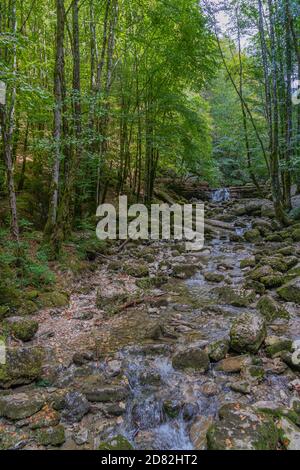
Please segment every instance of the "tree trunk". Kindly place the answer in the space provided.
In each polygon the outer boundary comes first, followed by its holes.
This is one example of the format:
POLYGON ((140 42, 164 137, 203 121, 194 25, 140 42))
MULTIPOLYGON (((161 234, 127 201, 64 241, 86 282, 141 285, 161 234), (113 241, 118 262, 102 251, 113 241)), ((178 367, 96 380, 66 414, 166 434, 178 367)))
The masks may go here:
POLYGON ((52 174, 51 195, 48 218, 45 230, 45 238, 49 240, 57 219, 58 200, 59 190, 59 184, 60 164, 62 156, 62 119, 63 97, 64 69, 64 35, 65 23, 64 0, 56 0, 56 13, 57 17, 56 34, 56 52, 54 78, 54 98, 55 102, 54 115, 54 129, 53 134, 55 150, 52 174))
POLYGON ((13 36, 12 57, 12 74, 10 100, 4 104, 0 104, 0 115, 1 129, 3 141, 4 159, 6 167, 7 177, 7 181, 11 220, 11 234, 14 240, 19 244, 19 228, 18 221, 16 197, 14 180, 13 157, 13 141, 15 121, 16 88, 17 56, 16 34, 17 34, 16 2, 16 0, 11 0, 10 6, 11 6, 10 20, 11 24, 11 32, 13 36))

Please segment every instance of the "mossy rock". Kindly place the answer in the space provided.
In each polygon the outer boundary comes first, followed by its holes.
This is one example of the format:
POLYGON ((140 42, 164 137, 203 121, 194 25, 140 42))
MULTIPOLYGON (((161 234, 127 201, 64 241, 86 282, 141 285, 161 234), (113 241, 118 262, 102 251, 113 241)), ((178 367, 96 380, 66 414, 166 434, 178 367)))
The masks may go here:
POLYGON ((211 361, 216 362, 220 361, 225 358, 229 350, 229 340, 225 339, 221 339, 212 343, 208 346, 208 354, 211 361))
POLYGON ((10 308, 7 306, 0 306, 0 322, 4 319, 9 316, 10 312, 10 308))
POLYGON ((227 286, 225 287, 219 287, 215 289, 216 292, 221 300, 227 304, 238 307, 246 307, 253 303, 256 297, 256 293, 252 290, 248 290, 241 288, 235 288, 227 286))
POLYGON ((119 450, 123 451, 128 450, 132 450, 134 449, 132 445, 130 443, 125 437, 121 435, 117 435, 108 439, 105 441, 101 442, 98 448, 98 450, 102 450, 115 451, 119 450))
POLYGON ((265 321, 262 316, 253 313, 242 313, 233 323, 230 332, 230 345, 233 350, 240 353, 245 352, 256 353, 259 349, 263 342, 266 336, 266 326, 265 321))
POLYGON ((255 267, 256 263, 255 257, 249 257, 251 258, 246 258, 242 260, 241 260, 240 264, 240 268, 243 269, 247 267, 255 267))
POLYGON ((300 229, 295 229, 292 233, 292 238, 295 242, 299 242, 300 240, 300 229))
POLYGON ((163 409, 165 413, 169 418, 174 419, 178 417, 181 410, 181 403, 176 400, 165 400, 163 404, 163 409))
POLYGON ((37 331, 39 326, 38 322, 29 319, 25 319, 18 317, 10 317, 6 324, 10 333, 11 334, 18 339, 25 342, 29 341, 33 338, 37 331))
POLYGON ((280 274, 274 274, 272 275, 266 276, 261 278, 260 281, 264 284, 266 288, 271 288, 269 289, 275 288, 281 286, 284 282, 284 277, 280 274))
POLYGON ((246 231, 244 234, 244 238, 250 243, 254 243, 260 241, 261 237, 260 232, 258 229, 253 229, 246 231))
POLYGON ((275 242, 279 243, 283 241, 283 239, 282 235, 278 233, 276 233, 268 235, 265 239, 265 241, 270 242, 275 242))
POLYGON ((247 280, 243 286, 246 290, 254 290, 256 294, 262 295, 265 293, 266 289, 266 287, 260 282, 259 281, 247 280))
POLYGON ((283 299, 286 301, 291 302, 300 303, 300 277, 298 277, 285 284, 277 290, 278 295, 283 299))
POLYGON ((196 274, 199 269, 197 266, 188 264, 179 264, 174 266, 173 267, 173 275, 175 278, 184 279, 188 279, 192 277, 196 274))
POLYGON ((261 260, 261 264, 263 265, 267 265, 271 266, 271 268, 275 270, 283 273, 287 271, 288 271, 289 267, 288 266, 284 261, 282 257, 283 256, 273 256, 271 257, 263 257, 261 260))
POLYGON ((210 363, 208 355, 205 351, 197 347, 191 347, 183 351, 178 352, 173 356, 172 363, 174 369, 185 370, 192 370, 200 372, 205 372, 209 369, 210 363))
POLYGON ((225 277, 223 274, 219 273, 210 272, 206 272, 205 274, 204 272, 204 277, 208 282, 219 283, 223 281, 224 281, 225 277))
POLYGON ((269 266, 268 265, 264 266, 260 266, 256 268, 249 273, 249 278, 255 281, 260 281, 261 283, 261 279, 267 276, 270 276, 274 274, 274 270, 269 266))
POLYGON ((129 263, 124 265, 123 267, 123 271, 127 274, 134 277, 139 278, 143 278, 148 276, 149 274, 149 269, 148 265, 144 263, 140 263, 137 265, 131 264, 133 263, 129 263))
POLYGON ((62 292, 54 291, 52 292, 50 292, 39 294, 38 299, 39 305, 44 308, 59 307, 63 307, 68 306, 69 302, 69 298, 67 294, 62 292))
POLYGON ((65 441, 65 430, 63 426, 62 425, 58 425, 56 426, 47 428, 43 428, 39 429, 34 433, 36 441, 41 445, 48 446, 52 446, 57 447, 62 445, 65 441))
POLYGON ((156 276, 151 278, 149 277, 137 280, 136 285, 140 288, 145 290, 155 288, 159 288, 163 285, 168 282, 168 277, 166 276, 156 276))
POLYGON ((15 393, 7 395, 0 396, 0 416, 7 418, 11 420, 18 420, 26 418, 31 416, 41 410, 42 406, 43 408, 44 401, 41 395, 36 393, 24 393, 15 393))
POLYGON ((257 307, 260 312, 267 321, 270 322, 278 318, 282 318, 289 319, 290 316, 287 310, 272 298, 271 296, 266 295, 262 297, 261 297, 257 305, 257 307))
POLYGON ((6 364, 0 364, 0 388, 8 388, 19 385, 27 384, 32 382, 40 377, 42 372, 42 362, 44 355, 43 349, 39 347, 35 347, 31 348, 7 348, 6 355, 6 364))
POLYGON ((18 309, 18 314, 21 315, 27 316, 28 315, 32 315, 36 313, 38 311, 39 307, 34 301, 30 300, 26 300, 24 301, 23 301, 18 309))
POLYGON ((274 358, 275 357, 280 357, 282 352, 287 351, 287 352, 291 352, 292 351, 293 341, 287 338, 283 338, 274 336, 271 336, 266 338, 265 342, 266 348, 266 352, 267 356, 274 358))
POLYGON ((208 450, 276 450, 279 439, 279 435, 278 430, 272 417, 255 411, 250 407, 242 406, 239 404, 229 404, 224 406, 219 410, 220 421, 213 424, 210 428, 207 434, 208 450))

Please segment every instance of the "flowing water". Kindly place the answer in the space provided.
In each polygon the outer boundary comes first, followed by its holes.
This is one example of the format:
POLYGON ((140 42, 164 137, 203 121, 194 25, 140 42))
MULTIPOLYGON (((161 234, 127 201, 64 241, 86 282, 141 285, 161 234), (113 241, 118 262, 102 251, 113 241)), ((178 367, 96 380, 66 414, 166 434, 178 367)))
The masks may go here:
POLYGON ((211 198, 212 202, 217 203, 225 202, 230 200, 230 191, 226 188, 221 188, 214 191, 213 192, 211 198))

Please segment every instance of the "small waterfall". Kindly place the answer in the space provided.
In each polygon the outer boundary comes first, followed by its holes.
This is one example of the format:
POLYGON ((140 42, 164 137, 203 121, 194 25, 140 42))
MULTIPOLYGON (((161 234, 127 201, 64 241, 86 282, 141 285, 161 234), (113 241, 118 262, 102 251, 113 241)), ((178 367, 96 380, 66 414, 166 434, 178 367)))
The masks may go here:
POLYGON ((212 202, 218 203, 223 202, 230 200, 230 191, 226 188, 221 188, 214 191, 213 190, 212 197, 212 202))

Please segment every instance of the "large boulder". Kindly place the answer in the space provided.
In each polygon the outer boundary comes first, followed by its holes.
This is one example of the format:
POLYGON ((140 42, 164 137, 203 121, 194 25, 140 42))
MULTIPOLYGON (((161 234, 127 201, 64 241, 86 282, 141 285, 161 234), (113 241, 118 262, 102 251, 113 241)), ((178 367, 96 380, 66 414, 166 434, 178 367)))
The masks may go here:
POLYGON ((279 440, 279 435, 278 430, 271 416, 255 411, 250 407, 243 407, 239 404, 226 404, 219 411, 220 420, 211 426, 207 434, 208 450, 276 450, 277 444, 279 440))
POLYGON ((25 342, 29 341, 33 338, 37 331, 39 326, 37 321, 25 318, 19 317, 11 317, 5 321, 11 334, 18 339, 25 342))
POLYGON ((294 279, 285 284, 278 289, 277 292, 280 297, 286 301, 291 302, 300 303, 300 277, 298 277, 294 279))
POLYGON ((266 320, 267 322, 271 322, 276 319, 279 318, 284 318, 289 319, 289 315, 288 311, 269 295, 266 295, 261 297, 257 305, 257 307, 261 314, 266 320))
POLYGON ((31 416, 41 410, 42 406, 43 408, 44 401, 41 395, 37 393, 23 393, 15 393, 8 395, 0 396, 0 416, 13 420, 18 420, 26 418, 31 416))
POLYGON ((251 357, 248 355, 242 355, 240 356, 236 356, 228 357, 220 361, 216 366, 216 370, 228 373, 237 373, 244 369, 244 368, 252 363, 251 357))
POLYGON ((90 405, 88 401, 84 395, 79 392, 75 391, 69 391, 65 396, 63 402, 63 409, 62 416, 67 422, 71 423, 80 422, 84 416, 88 413, 90 409, 90 405))
POLYGON ((193 346, 189 348, 179 352, 174 355, 172 362, 173 368, 181 370, 187 370, 189 369, 195 371, 202 372, 206 372, 209 368, 210 363, 208 355, 204 350, 197 346, 193 346))
POLYGON ((19 385, 28 384, 39 378, 42 372, 42 363, 44 352, 42 348, 38 347, 32 348, 8 348, 6 355, 6 360, 5 364, 0 364, 0 388, 8 388, 19 385))
POLYGON ((230 345, 233 350, 239 352, 248 352, 255 353, 258 351, 266 336, 266 326, 265 321, 262 316, 253 313, 243 313, 235 320, 231 328, 230 335, 230 345))

